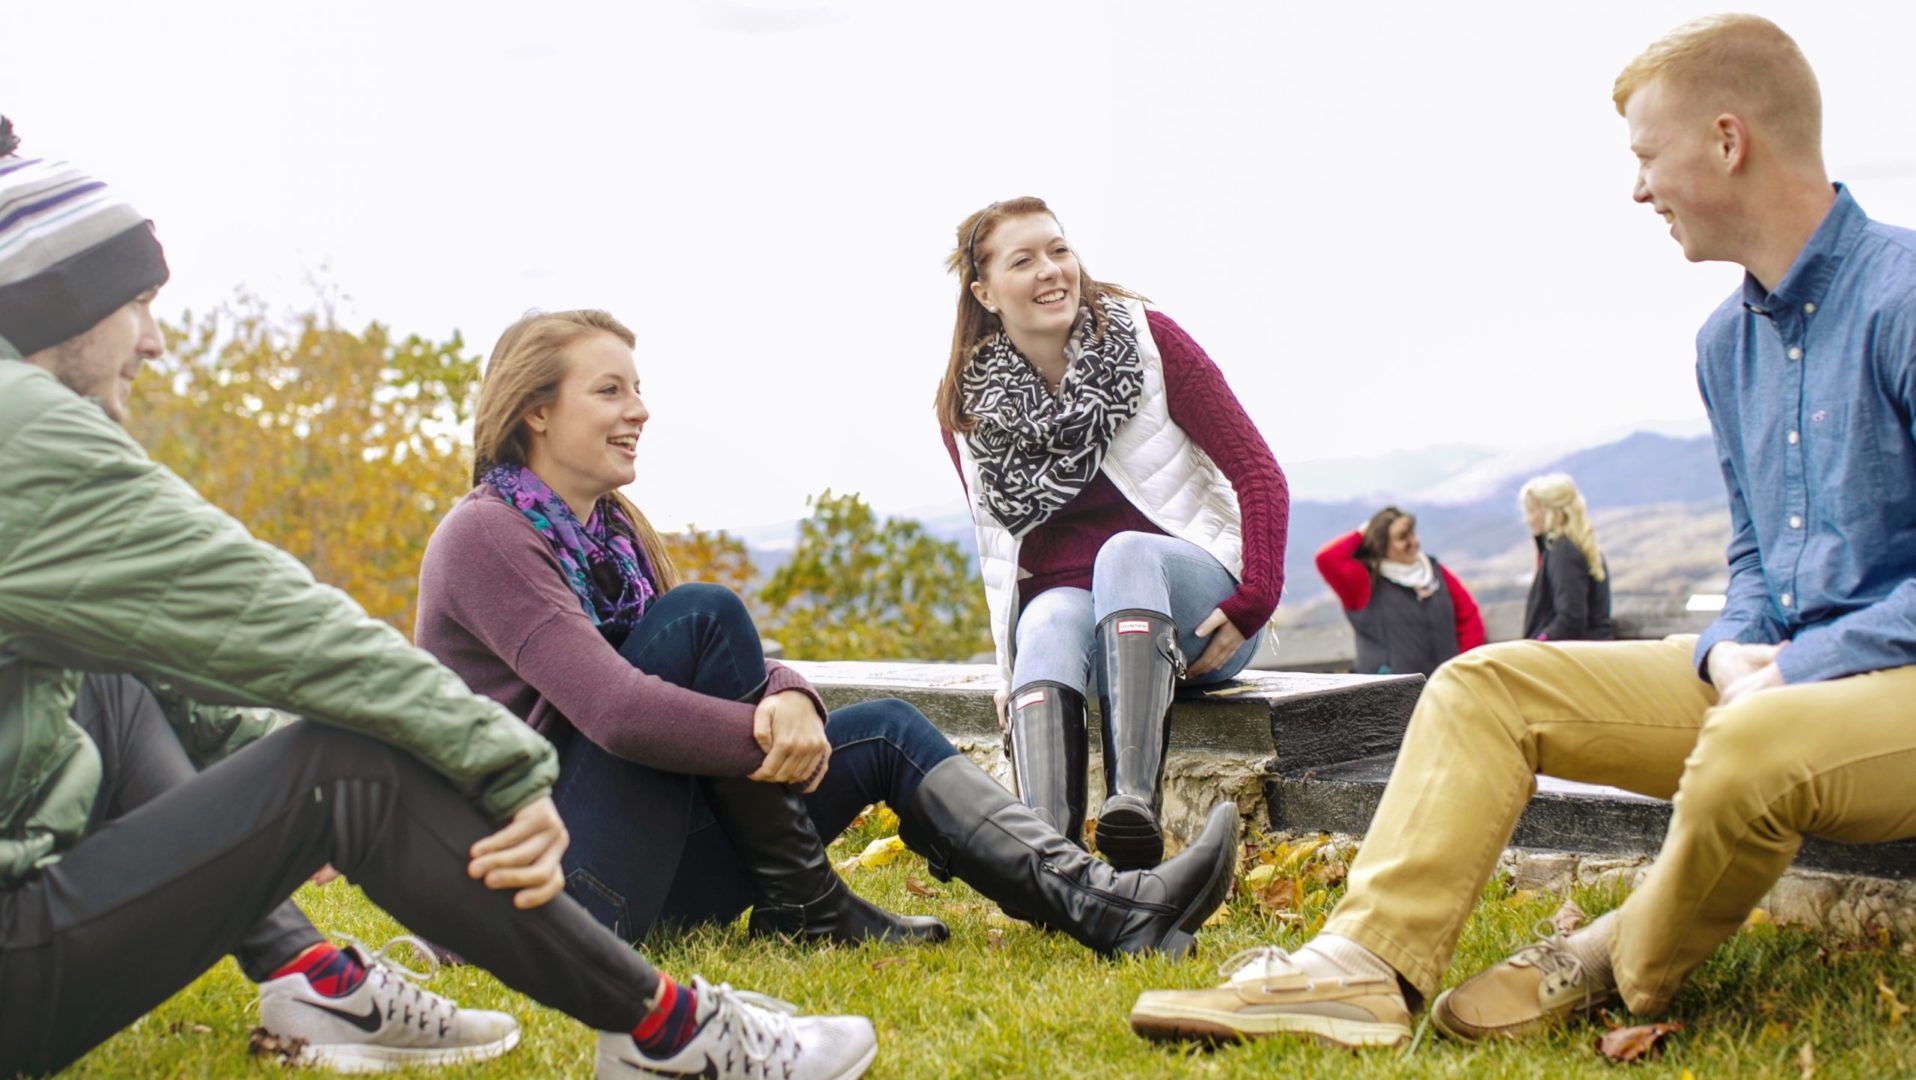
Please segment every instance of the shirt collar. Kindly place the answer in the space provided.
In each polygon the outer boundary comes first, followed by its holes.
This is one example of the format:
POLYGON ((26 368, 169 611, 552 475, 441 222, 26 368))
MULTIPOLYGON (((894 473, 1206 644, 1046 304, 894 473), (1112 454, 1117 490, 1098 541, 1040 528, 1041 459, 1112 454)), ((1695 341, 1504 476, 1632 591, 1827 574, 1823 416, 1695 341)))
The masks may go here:
POLYGON ((1843 258, 1868 226, 1869 220, 1843 183, 1837 183, 1835 200, 1823 219, 1774 290, 1766 294, 1753 275, 1745 274, 1741 300, 1747 309, 1760 313, 1784 310, 1806 303, 1820 303, 1843 258))

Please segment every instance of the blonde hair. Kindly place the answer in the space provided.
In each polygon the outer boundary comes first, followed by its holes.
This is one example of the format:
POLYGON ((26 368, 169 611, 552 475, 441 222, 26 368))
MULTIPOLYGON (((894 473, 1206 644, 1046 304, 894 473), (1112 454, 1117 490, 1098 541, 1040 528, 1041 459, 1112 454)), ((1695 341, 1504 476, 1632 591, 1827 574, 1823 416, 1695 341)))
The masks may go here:
POLYGON ((1620 72, 1613 85, 1613 101, 1620 116, 1634 93, 1659 79, 1712 114, 1734 113, 1776 137, 1786 149, 1821 161, 1821 102, 1819 85, 1809 63, 1793 39, 1768 19, 1749 14, 1723 14, 1699 18, 1680 26, 1645 49, 1620 72))
MULTIPOLYGON (((958 306, 948 364, 935 399, 936 412, 942 427, 951 432, 969 432, 977 422, 966 413, 960 386, 963 373, 978 346, 1001 329, 999 317, 987 311, 973 293, 972 284, 981 278, 979 267, 988 261, 991 253, 987 245, 993 232, 1006 220, 1032 214, 1043 214, 1058 219, 1041 198, 1025 196, 993 203, 966 216, 958 225, 956 246, 946 259, 947 269, 959 276, 958 306)), ((1143 296, 1113 284, 1096 282, 1085 270, 1079 258, 1080 297, 1089 306, 1095 334, 1103 335, 1106 315, 1097 300, 1099 296, 1143 300, 1143 296)))
MULTIPOLYGON (((527 415, 557 399, 559 389, 570 368, 569 347, 581 339, 600 333, 615 337, 629 348, 636 344, 634 333, 607 312, 594 310, 529 313, 503 331, 487 362, 475 411, 473 484, 478 485, 490 469, 501 464, 526 465, 529 446, 527 415)), ((657 531, 631 501, 616 490, 607 497, 631 524, 662 592, 676 586, 680 579, 657 531)))
POLYGON ((1536 477, 1524 484, 1519 495, 1520 508, 1526 511, 1533 505, 1543 513, 1545 541, 1567 538, 1583 553, 1593 580, 1604 580, 1606 573, 1601 551, 1588 517, 1585 502, 1571 477, 1566 474, 1558 473, 1536 477))

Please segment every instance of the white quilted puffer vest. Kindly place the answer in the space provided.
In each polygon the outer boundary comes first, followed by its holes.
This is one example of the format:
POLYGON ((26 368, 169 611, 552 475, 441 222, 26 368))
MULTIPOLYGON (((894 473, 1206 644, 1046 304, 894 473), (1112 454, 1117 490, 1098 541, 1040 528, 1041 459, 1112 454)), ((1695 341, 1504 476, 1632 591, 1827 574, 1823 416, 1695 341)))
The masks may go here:
MULTIPOLYGON (((1125 300, 1137 332, 1137 343, 1145 372, 1139 411, 1116 431, 1100 467, 1123 496, 1167 534, 1190 542, 1209 552, 1239 580, 1242 576, 1242 546, 1239 503, 1232 485, 1212 461, 1170 418, 1161 357, 1150 334, 1144 306, 1135 300, 1125 300)), ((955 439, 970 501, 997 663, 1008 690, 1019 599, 1018 592, 1020 537, 1014 536, 984 507, 979 469, 962 434, 955 439)))

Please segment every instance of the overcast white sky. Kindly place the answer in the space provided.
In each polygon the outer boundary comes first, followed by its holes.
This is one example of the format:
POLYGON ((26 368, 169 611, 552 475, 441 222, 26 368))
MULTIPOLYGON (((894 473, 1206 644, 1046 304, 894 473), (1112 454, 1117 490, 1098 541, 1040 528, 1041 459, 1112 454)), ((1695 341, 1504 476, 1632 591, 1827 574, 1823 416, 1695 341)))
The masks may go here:
MULTIPOLYGON (((315 275, 350 297, 350 315, 441 338, 458 328, 478 353, 527 307, 605 306, 636 327, 651 420, 633 493, 661 527, 745 525, 799 515, 810 492, 860 490, 880 509, 907 512, 954 500, 958 490, 929 407, 949 342, 956 284, 941 268, 958 219, 989 200, 1028 192, 1048 199, 1092 272, 1144 292, 1188 329, 1221 366, 1283 463, 1467 441, 1514 447, 1700 419, 1691 366, 1694 330, 1739 272, 1685 263, 1654 214, 1628 200, 1634 164, 1607 92, 1617 69, 1653 38, 1713 6, 1693 3, 899 2, 892 0, 661 0, 645 3, 325 3, 9 4, 0 22, 0 102, 33 153, 73 159, 117 186, 156 221, 175 274, 160 310, 205 309, 244 285, 284 308, 310 303, 315 275)), ((1798 38, 1823 81, 1830 169, 1876 218, 1916 226, 1916 4, 1752 3, 1798 38)))

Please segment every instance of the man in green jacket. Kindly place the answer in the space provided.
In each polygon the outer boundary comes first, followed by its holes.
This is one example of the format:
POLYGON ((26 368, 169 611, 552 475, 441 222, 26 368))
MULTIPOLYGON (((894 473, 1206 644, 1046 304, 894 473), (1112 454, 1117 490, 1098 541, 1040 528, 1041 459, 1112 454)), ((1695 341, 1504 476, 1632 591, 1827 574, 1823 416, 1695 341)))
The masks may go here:
POLYGON ((556 755, 538 735, 278 550, 257 540, 139 449, 121 426, 133 377, 163 347, 149 307, 168 270, 151 225, 99 182, 65 163, 23 158, 0 117, 0 1076, 57 1071, 232 952, 259 978, 262 1026, 303 1046, 305 1059, 353 1070, 475 1059, 506 1052, 519 1037, 511 1017, 456 1008, 360 951, 336 953, 286 901, 300 882, 330 863, 397 918, 537 999, 599 1029, 598 1076, 721 1075, 756 1061, 798 1077, 856 1077, 876 1052, 870 1024, 861 1018, 793 1018, 696 979, 684 987, 657 972, 561 893, 566 833, 550 798, 556 755), (196 773, 149 684, 192 701, 268 706, 307 717, 196 773))

